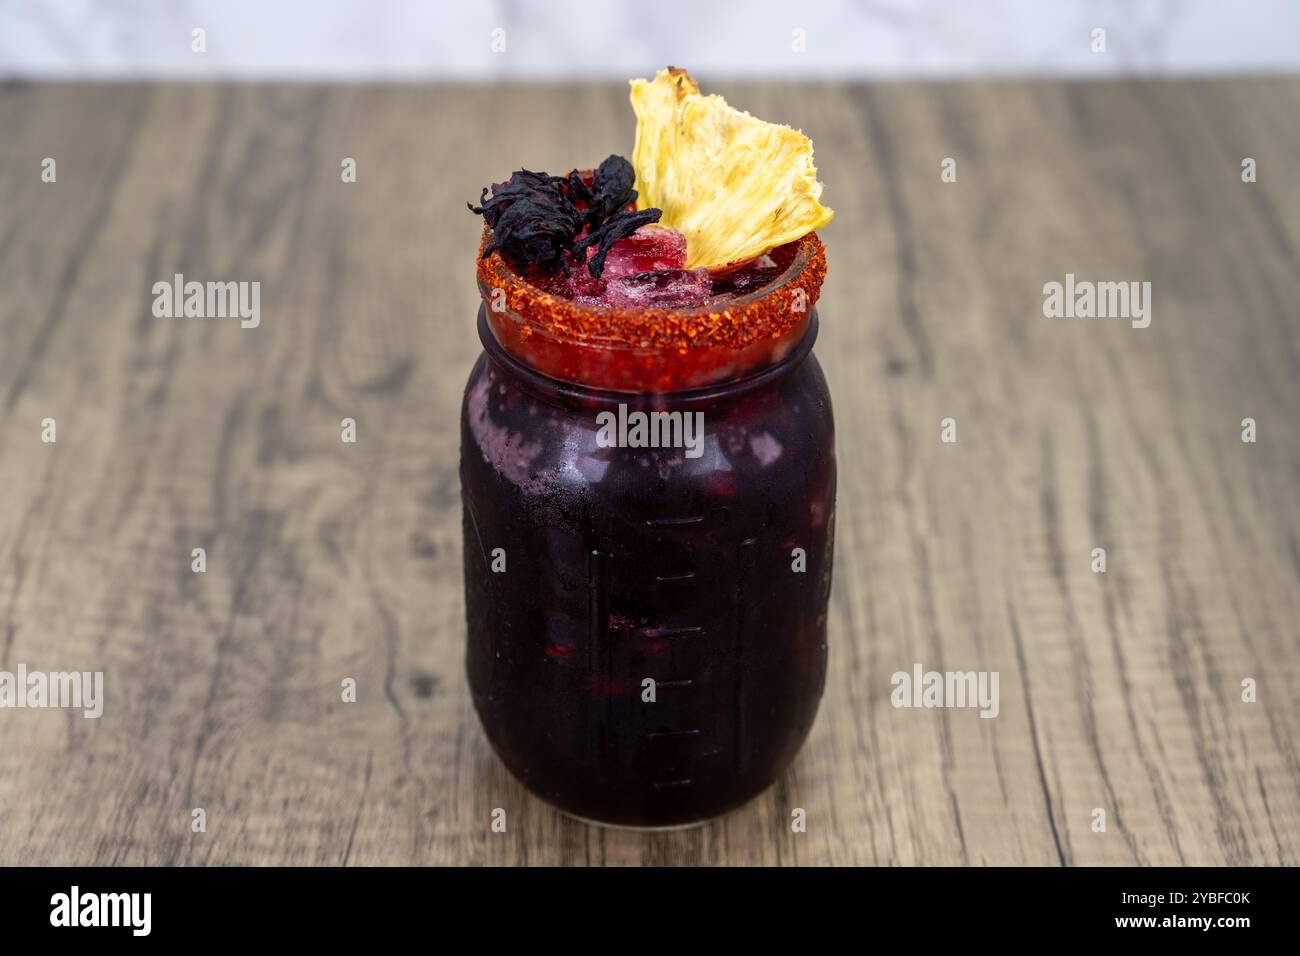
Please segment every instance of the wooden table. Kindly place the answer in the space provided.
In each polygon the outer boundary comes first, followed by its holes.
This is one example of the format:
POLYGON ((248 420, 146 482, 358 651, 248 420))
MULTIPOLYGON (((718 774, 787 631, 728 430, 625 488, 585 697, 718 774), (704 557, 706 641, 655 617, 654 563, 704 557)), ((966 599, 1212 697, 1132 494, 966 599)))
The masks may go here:
POLYGON ((623 86, 363 88, 7 85, 0 96, 0 669, 104 671, 107 703, 99 721, 56 710, 0 710, 0 863, 127 864, 1128 864, 1300 864, 1300 190, 1300 81, 1262 78, 1230 81, 839 86, 715 84, 738 106, 809 131, 833 208, 819 354, 835 396, 840 474, 830 675, 818 722, 792 770, 758 801, 704 828, 652 835, 585 827, 532 798, 496 763, 474 718, 464 677, 457 407, 477 345, 472 263, 479 226, 463 203, 519 166, 560 171, 630 150, 634 123, 623 86), (152 285, 173 277, 261 282, 261 321, 154 318, 152 285), (930 669, 1000 673, 1000 713, 891 707, 892 673, 930 669), (1043 316, 1044 283, 1078 279, 1151 281, 1152 322, 1043 316), (1242 183, 1242 158, 1257 160, 1258 182, 1242 183), (357 442, 340 441, 342 418, 357 420, 357 442), (790 832, 793 808, 807 811, 807 833, 790 832), (489 828, 496 807, 507 809, 507 833, 489 828), (956 159, 956 183, 940 182, 944 158, 956 159), (1242 442, 1242 418, 1255 419, 1258 441, 1242 442), (343 158, 356 159, 357 182, 342 182, 343 158), (942 419, 955 420, 957 442, 941 442, 942 419), (357 681, 357 703, 340 700, 346 677, 357 681), (57 182, 42 182, 43 158, 55 158, 57 182), (192 832, 193 808, 206 810, 206 832, 192 832))

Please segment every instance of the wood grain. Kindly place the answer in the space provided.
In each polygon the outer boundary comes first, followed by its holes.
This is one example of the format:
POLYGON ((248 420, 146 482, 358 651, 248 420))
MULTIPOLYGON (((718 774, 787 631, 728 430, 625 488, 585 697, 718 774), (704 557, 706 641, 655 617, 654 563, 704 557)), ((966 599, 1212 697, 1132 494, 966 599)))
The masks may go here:
POLYGON ((0 89, 0 669, 104 670, 108 701, 101 721, 52 710, 0 710, 0 864, 1300 864, 1300 429, 1300 194, 1294 189, 1300 80, 1230 81, 846 86, 718 85, 737 105, 809 131, 837 218, 824 234, 831 255, 818 349, 835 397, 841 479, 829 681, 815 731, 788 775, 750 806, 700 829, 652 835, 585 827, 528 796, 494 760, 476 723, 464 680, 457 448, 460 392, 479 347, 473 333, 475 221, 463 208, 483 184, 523 165, 557 171, 631 150, 632 116, 620 86, 368 88, 36 85, 0 89), (262 282, 262 323, 153 317, 151 285, 178 272, 191 278, 262 282), (912 667, 1000 672, 1000 714, 892 708, 890 675, 912 667), (1152 325, 1042 316, 1042 285, 1065 277, 1152 282, 1152 325), (358 443, 340 442, 341 418, 357 419, 358 443), (1259 182, 1240 182, 1244 156, 1258 160, 1259 182), (1258 420, 1258 443, 1239 440, 1244 416, 1258 420), (957 183, 940 183, 942 158, 957 159, 957 183), (808 811, 807 833, 790 833, 792 808, 808 811), (340 182, 342 158, 357 159, 358 182, 340 182), (1107 548, 1108 572, 1090 571, 1092 548, 1107 548), (191 808, 207 810, 207 833, 191 833, 191 808), (193 547, 207 549, 207 573, 190 572, 193 547), (57 183, 41 183, 42 158, 57 159, 57 183), (57 419, 57 444, 39 440, 44 417, 57 419), (940 442, 942 418, 956 419, 958 442, 940 442), (340 701, 343 678, 358 681, 358 703, 340 701), (1258 703, 1241 702, 1242 679, 1258 681, 1258 703), (507 833, 490 832, 494 807, 507 809, 507 833), (1106 832, 1093 832, 1093 808, 1106 810, 1106 832))

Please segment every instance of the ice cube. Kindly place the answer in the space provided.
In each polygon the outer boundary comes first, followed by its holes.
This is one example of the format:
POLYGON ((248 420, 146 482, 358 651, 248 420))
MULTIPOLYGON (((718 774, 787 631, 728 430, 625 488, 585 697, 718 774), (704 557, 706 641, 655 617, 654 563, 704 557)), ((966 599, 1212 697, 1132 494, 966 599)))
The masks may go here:
POLYGON ((605 261, 603 278, 637 275, 641 273, 683 269, 686 259, 686 239, 684 235, 672 229, 654 224, 649 224, 640 227, 632 234, 617 241, 610 249, 605 261))
POLYGON ((607 278, 600 303, 617 308, 688 307, 700 304, 707 300, 711 291, 711 282, 707 269, 688 270, 677 268, 607 278))
POLYGON ((686 240, 684 235, 666 227, 650 224, 639 228, 632 234, 619 240, 609 249, 601 277, 591 277, 586 261, 596 250, 588 249, 582 258, 570 255, 567 260, 568 272, 558 271, 551 275, 536 274, 530 277, 534 284, 547 291, 585 304, 638 308, 655 306, 678 307, 702 304, 712 290, 708 270, 685 270, 686 240))

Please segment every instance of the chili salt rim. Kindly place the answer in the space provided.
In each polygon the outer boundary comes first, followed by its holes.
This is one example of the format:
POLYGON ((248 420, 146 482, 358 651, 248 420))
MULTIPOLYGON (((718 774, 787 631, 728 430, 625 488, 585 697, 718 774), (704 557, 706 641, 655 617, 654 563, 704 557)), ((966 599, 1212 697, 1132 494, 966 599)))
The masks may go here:
POLYGON ((525 337, 536 332, 556 341, 612 348, 647 349, 689 349, 719 346, 739 350, 763 340, 782 337, 806 320, 819 294, 826 272, 825 247, 814 231, 797 240, 791 261, 783 273, 762 289, 730 300, 723 309, 710 304, 691 309, 654 308, 630 309, 589 305, 543 291, 519 275, 497 252, 482 256, 491 235, 490 230, 485 226, 479 250, 477 277, 481 295, 489 308, 501 309, 494 301, 495 290, 504 290, 506 309, 520 320, 525 337), (802 310, 792 308, 798 290, 803 292, 802 310))

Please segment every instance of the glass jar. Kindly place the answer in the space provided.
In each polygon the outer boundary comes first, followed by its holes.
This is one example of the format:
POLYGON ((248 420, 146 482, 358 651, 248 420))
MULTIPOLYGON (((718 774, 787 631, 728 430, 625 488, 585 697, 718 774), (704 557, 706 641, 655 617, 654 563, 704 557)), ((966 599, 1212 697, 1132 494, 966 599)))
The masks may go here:
POLYGON ((609 313, 545 295, 511 275, 501 261, 481 262, 478 330, 485 351, 472 370, 463 403, 461 457, 469 687, 485 733, 504 765, 534 793, 573 816, 608 824, 642 827, 682 826, 715 817, 757 796, 787 768, 812 726, 825 681, 827 609, 831 578, 835 480, 832 413, 827 386, 812 349, 818 327, 813 302, 826 266, 815 235, 784 249, 785 272, 769 287, 728 304, 728 318, 706 310, 615 316, 615 324, 602 325, 609 313), (721 327, 734 317, 768 324, 727 342, 721 327))

